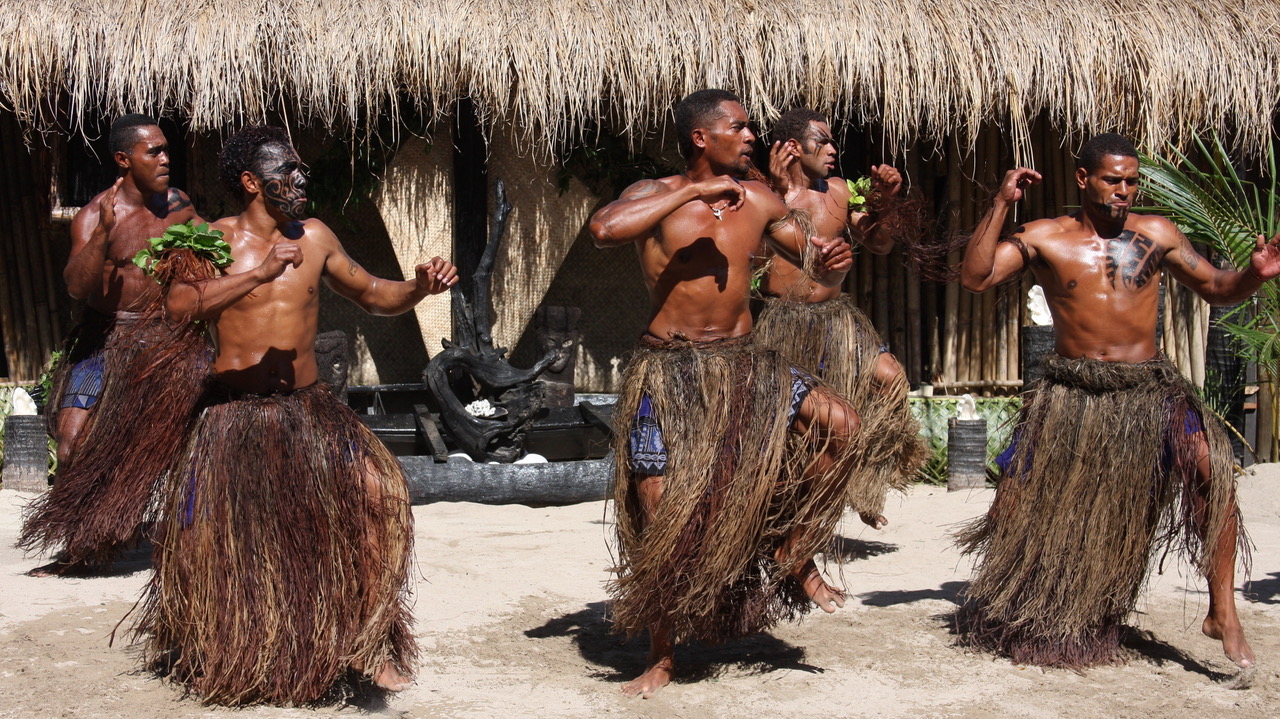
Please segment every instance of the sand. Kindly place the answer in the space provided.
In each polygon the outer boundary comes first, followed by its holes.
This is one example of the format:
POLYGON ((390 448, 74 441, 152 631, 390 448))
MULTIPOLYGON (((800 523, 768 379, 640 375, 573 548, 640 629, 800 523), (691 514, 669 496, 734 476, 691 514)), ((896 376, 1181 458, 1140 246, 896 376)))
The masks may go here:
POLYGON ((1256 547, 1252 577, 1238 601, 1245 629, 1261 662, 1251 689, 1230 689, 1236 669, 1198 629, 1208 602, 1202 582, 1176 563, 1151 581, 1135 615, 1131 663, 1077 673, 1020 666, 957 648, 948 621, 971 568, 946 539, 950 526, 984 512, 992 491, 952 492, 921 485, 890 504, 890 527, 871 531, 852 517, 845 521, 840 569, 853 601, 834 615, 812 614, 803 621, 721 647, 685 646, 678 652, 679 680, 649 701, 624 697, 619 686, 642 669, 645 644, 610 635, 603 592, 610 561, 608 507, 602 502, 547 508, 446 503, 417 507, 416 617, 424 658, 416 685, 396 696, 319 709, 260 707, 239 711, 203 706, 171 685, 139 670, 122 629, 111 647, 107 638, 130 609, 148 576, 146 552, 133 553, 108 577, 74 579, 26 577, 24 571, 43 562, 11 548, 28 494, 0 490, 0 717, 121 717, 134 718, 359 716, 436 717, 853 717, 1186 717, 1274 717, 1280 714, 1280 465, 1265 465, 1241 482, 1241 504, 1256 547))

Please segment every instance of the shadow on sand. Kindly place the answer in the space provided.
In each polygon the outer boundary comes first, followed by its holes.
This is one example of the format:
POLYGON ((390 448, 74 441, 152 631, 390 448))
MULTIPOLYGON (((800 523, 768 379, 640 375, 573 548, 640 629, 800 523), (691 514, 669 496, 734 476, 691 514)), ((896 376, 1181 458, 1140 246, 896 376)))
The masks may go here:
MULTIPOLYGON (((534 639, 568 637, 574 641, 581 656, 594 665, 605 668, 592 673, 595 678, 616 683, 628 681, 643 672, 649 644, 646 637, 627 638, 613 634, 605 615, 605 602, 592 602, 582 610, 553 619, 541 626, 524 631, 525 636, 534 639)), ((824 669, 804 662, 805 650, 781 640, 766 632, 715 646, 694 642, 682 644, 676 650, 677 675, 675 683, 694 683, 717 677, 730 670, 761 674, 782 670, 794 670, 812 673, 823 673, 824 669)))

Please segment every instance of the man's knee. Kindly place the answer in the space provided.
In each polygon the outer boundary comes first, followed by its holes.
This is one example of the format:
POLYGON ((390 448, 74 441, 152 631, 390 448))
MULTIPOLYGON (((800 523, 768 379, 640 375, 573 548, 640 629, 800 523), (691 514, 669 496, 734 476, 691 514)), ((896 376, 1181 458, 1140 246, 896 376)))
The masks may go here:
POLYGON ((860 430, 861 421, 859 415, 847 402, 828 387, 820 386, 813 389, 806 398, 798 414, 798 429, 805 431, 811 426, 833 442, 842 443, 850 441, 860 430))
POLYGON ((874 372, 874 376, 877 383, 883 387, 890 387, 897 383, 903 375, 903 371, 895 356, 888 352, 881 352, 876 361, 874 372))

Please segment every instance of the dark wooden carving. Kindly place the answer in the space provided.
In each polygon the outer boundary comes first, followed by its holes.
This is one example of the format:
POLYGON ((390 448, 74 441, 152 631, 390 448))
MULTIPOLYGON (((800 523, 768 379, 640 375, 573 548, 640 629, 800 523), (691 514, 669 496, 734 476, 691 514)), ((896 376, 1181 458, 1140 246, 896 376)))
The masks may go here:
POLYGON ((581 314, 580 308, 550 305, 543 305, 536 311, 535 320, 538 347, 545 353, 556 352, 556 358, 543 374, 541 379, 546 388, 546 407, 570 407, 574 405, 575 395, 575 382, 576 350, 579 338, 578 324, 581 314))
POLYGON ((505 358, 508 349, 493 347, 490 313, 490 283, 495 256, 505 230, 511 207, 507 201, 504 184, 499 179, 495 184, 495 203, 485 248, 473 280, 475 303, 470 304, 460 286, 452 288, 455 336, 453 341, 442 339, 443 351, 431 358, 423 376, 440 408, 440 417, 457 445, 476 461, 512 462, 523 454, 523 437, 533 417, 544 405, 544 388, 535 379, 559 357, 559 352, 549 352, 530 369, 516 369, 505 358), (471 401, 486 399, 498 412, 494 417, 474 417, 464 409, 471 401))
POLYGON ((340 329, 317 334, 314 348, 319 380, 325 383, 345 405, 347 401, 347 388, 350 364, 349 345, 346 334, 340 329))

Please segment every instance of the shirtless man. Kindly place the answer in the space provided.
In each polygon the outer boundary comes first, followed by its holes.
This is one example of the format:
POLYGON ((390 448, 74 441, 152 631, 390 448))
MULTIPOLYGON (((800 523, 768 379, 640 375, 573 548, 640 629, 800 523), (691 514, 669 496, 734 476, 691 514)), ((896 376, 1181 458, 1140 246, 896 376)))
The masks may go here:
MULTIPOLYGON (((676 109, 677 134, 688 168, 681 175, 638 182, 591 218, 590 229, 598 247, 636 246, 653 309, 644 339, 628 369, 618 407, 616 496, 622 564, 614 589, 613 619, 616 630, 633 634, 649 629, 651 645, 645 673, 622 688, 626 694, 647 697, 671 681, 675 642, 690 636, 712 641, 761 630, 787 612, 758 613, 787 586, 804 593, 827 613, 844 604, 844 592, 825 583, 811 556, 830 539, 840 513, 851 437, 858 429, 858 416, 826 386, 750 341, 749 286, 753 259, 763 235, 773 250, 796 261, 810 240, 793 214, 764 184, 744 180, 755 137, 739 99, 724 90, 704 90, 686 97, 676 109), (771 498, 794 496, 794 514, 764 521, 771 498), (812 440, 791 445, 783 441, 788 428, 812 440)), ((844 240, 812 238, 819 283, 838 283, 852 260, 844 240)))
MULTIPOLYGON (((70 296, 85 301, 88 310, 82 324, 112 318, 118 313, 139 313, 147 311, 158 295, 158 285, 132 262, 135 255, 171 225, 192 220, 201 222, 186 194, 170 185, 170 169, 167 139, 154 120, 144 115, 131 114, 120 117, 111 127, 108 146, 121 175, 112 187, 97 195, 73 217, 71 228, 72 245, 64 276, 70 296)), ((102 386, 102 360, 98 354, 76 363, 71 370, 70 384, 63 396, 48 398, 58 406, 55 435, 59 468, 69 465, 102 386)), ((77 348, 73 355, 80 356, 85 350, 77 348)))
POLYGON ((1054 320, 1056 356, 1046 355, 1046 378, 1027 398, 1012 447, 1001 459, 1005 472, 990 512, 961 537, 968 550, 983 553, 969 596, 970 620, 961 624, 973 642, 1013 655, 1015 661, 1077 667, 1118 660, 1118 627, 1132 609, 1145 577, 1156 529, 1162 515, 1180 531, 1172 540, 1187 550, 1208 581, 1210 601, 1203 633, 1222 641, 1225 655, 1244 668, 1255 662, 1237 617, 1234 598, 1234 564, 1239 517, 1235 507, 1233 461, 1219 422, 1203 410, 1190 387, 1159 353, 1156 336, 1158 288, 1164 270, 1211 304, 1239 303, 1280 272, 1280 235, 1265 243, 1260 236, 1248 268, 1240 272, 1220 270, 1200 256, 1174 224, 1165 218, 1129 212, 1140 178, 1137 152, 1126 139, 1110 134, 1093 138, 1081 148, 1075 179, 1081 193, 1081 209, 1074 214, 1022 224, 1005 243, 999 239, 1010 210, 1041 174, 1026 168, 1011 169, 973 236, 963 262, 961 278, 966 288, 979 293, 1011 279, 1028 267, 1044 290, 1054 320), (1179 502, 1191 508, 1189 522, 1169 514, 1179 502))
POLYGON ((166 308, 172 317, 212 322, 217 350, 213 377, 185 464, 173 474, 158 551, 158 576, 151 586, 141 629, 150 634, 148 660, 160 664, 181 656, 179 678, 210 702, 304 704, 322 699, 351 669, 389 691, 407 687, 415 652, 407 603, 412 531, 406 480, 396 459, 318 379, 314 350, 321 282, 374 315, 396 315, 456 283, 456 268, 439 257, 417 266, 413 280, 395 281, 373 277, 350 257, 328 226, 306 215, 305 177, 298 156, 281 128, 248 127, 228 139, 219 164, 224 182, 243 197, 243 212, 216 222, 235 258, 222 277, 194 284, 176 283, 168 289, 166 308))
POLYGON ((185 193, 171 186, 167 138, 152 118, 127 114, 112 124, 108 143, 120 175, 112 187, 100 193, 76 214, 71 227, 72 247, 64 275, 70 295, 86 302, 81 322, 70 333, 49 399, 50 431, 57 443, 58 475, 52 490, 31 506, 19 544, 28 549, 59 549, 59 560, 31 571, 37 576, 92 570, 109 564, 144 519, 151 486, 165 469, 167 447, 150 447, 151 439, 163 445, 190 408, 181 402, 195 399, 199 386, 190 379, 204 357, 199 351, 183 353, 181 366, 166 366, 160 371, 143 373, 134 361, 165 329, 158 305, 159 285, 132 262, 134 255, 172 224, 200 220, 185 193), (94 417, 105 425, 94 431, 94 417))
MULTIPOLYGON (((882 513, 887 488, 906 489, 924 463, 926 451, 907 401, 908 383, 898 362, 886 347, 871 322, 841 290, 846 273, 840 273, 835 284, 811 277, 801 266, 780 255, 773 256, 762 290, 768 298, 759 318, 757 330, 761 343, 788 355, 795 362, 827 381, 853 405, 868 428, 864 453, 853 470, 866 476, 851 482, 850 504, 868 524, 881 529, 887 522, 882 513)), ((892 248, 894 238, 883 231, 868 207, 851 208, 851 193, 845 180, 833 175, 838 152, 825 116, 810 109, 794 109, 783 114, 774 127, 770 163, 770 181, 790 208, 803 210, 811 215, 817 236, 827 239, 847 237, 876 254, 887 254, 892 248)), ((885 204, 893 201, 902 188, 902 176, 890 165, 875 165, 870 169, 874 192, 885 204)))

